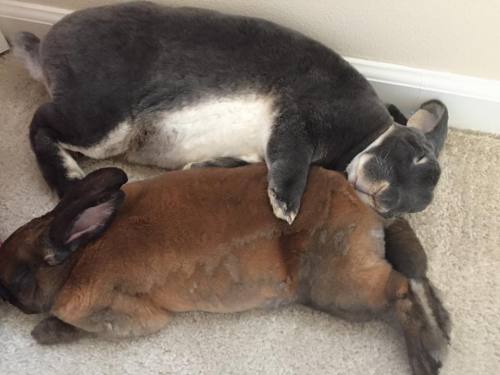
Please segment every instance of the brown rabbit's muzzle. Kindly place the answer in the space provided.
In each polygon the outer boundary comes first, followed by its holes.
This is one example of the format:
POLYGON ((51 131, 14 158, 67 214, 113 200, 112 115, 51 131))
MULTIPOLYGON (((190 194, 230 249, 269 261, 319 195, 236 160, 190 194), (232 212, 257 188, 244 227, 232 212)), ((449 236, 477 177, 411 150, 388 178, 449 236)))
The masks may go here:
POLYGON ((5 288, 1 282, 0 280, 0 298, 4 301, 5 301, 9 302, 11 298, 10 293, 7 288, 5 288))

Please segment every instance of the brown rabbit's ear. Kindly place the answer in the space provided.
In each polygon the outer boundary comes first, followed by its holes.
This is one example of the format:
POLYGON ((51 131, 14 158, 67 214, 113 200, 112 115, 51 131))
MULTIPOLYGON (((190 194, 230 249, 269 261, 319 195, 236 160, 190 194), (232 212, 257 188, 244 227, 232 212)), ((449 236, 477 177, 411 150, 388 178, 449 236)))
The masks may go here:
POLYGON ((407 125, 421 130, 432 145, 436 156, 438 155, 441 150, 447 135, 448 123, 448 112, 446 106, 441 102, 437 100, 431 100, 422 104, 419 110, 416 111, 408 120, 407 125))
POLYGON ((99 237, 110 225, 123 201, 125 194, 119 189, 127 180, 126 174, 118 168, 105 168, 93 172, 83 179, 77 182, 67 193, 54 210, 54 218, 49 228, 48 239, 50 244, 47 248, 44 258, 48 264, 53 265, 61 263, 73 252, 99 237))

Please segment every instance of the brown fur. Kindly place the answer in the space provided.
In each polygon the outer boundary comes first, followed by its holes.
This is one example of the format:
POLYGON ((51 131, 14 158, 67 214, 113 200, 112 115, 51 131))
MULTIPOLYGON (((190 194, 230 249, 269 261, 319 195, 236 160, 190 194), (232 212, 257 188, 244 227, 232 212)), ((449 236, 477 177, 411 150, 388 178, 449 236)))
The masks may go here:
MULTIPOLYGON (((420 328, 431 326, 412 294, 407 278, 392 268, 385 258, 384 221, 361 202, 343 176, 335 172, 315 168, 311 171, 300 214, 291 226, 275 218, 269 205, 266 190, 266 170, 264 166, 250 166, 245 168, 198 170, 167 173, 153 179, 130 183, 122 187, 126 198, 111 226, 96 240, 82 247, 61 264, 50 267, 43 264, 39 242, 43 231, 52 221, 50 212, 36 225, 30 223, 11 236, 0 251, 0 282, 7 286, 12 284, 11 278, 21 258, 31 263, 38 287, 36 293, 31 293, 36 303, 19 293, 17 305, 44 306, 61 324, 43 321, 33 332, 40 343, 54 343, 58 337, 53 331, 61 327, 61 341, 67 341, 75 336, 71 326, 107 337, 123 337, 149 334, 163 328, 177 311, 203 311, 226 313, 298 302, 348 318, 366 317, 394 308, 411 346, 413 337, 419 339, 420 328)), ((425 357, 414 373, 435 374, 440 366, 429 366, 425 357)), ((407 257, 422 259, 423 248, 412 246, 407 257)), ((397 235, 392 237, 391 249, 406 248, 397 235)), ((417 348, 418 354, 428 349, 423 345, 417 348)), ((415 353, 409 349, 410 357, 413 362, 415 353)))

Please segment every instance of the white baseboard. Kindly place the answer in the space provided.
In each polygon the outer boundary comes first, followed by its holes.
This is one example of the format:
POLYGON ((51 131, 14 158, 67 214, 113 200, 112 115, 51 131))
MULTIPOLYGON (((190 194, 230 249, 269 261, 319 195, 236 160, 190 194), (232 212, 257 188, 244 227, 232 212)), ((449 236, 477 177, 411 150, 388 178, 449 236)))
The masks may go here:
POLYGON ((8 39, 17 32, 22 31, 29 31, 34 33, 39 36, 45 35, 52 25, 66 15, 72 12, 71 10, 18 1, 6 0, 0 0, 0 29, 8 39))
POLYGON ((421 103, 429 99, 436 98, 441 100, 447 105, 450 115, 450 123, 453 127, 500 134, 500 81, 483 79, 455 74, 413 68, 392 64, 376 62, 353 58, 347 58, 373 85, 384 101, 394 103, 407 114, 411 113, 421 103))
POLYGON ((52 25, 65 15, 66 15, 72 12, 71 10, 36 4, 9 0, 0 0, 0 17, 27 21, 40 24, 52 25))
MULTIPOLYGON (((434 98, 442 100, 448 107, 450 115, 450 125, 457 128, 474 130, 500 134, 500 81, 483 79, 455 74, 413 68, 392 64, 377 62, 354 58, 347 58, 373 85, 383 100, 395 104, 408 114, 417 109, 420 104, 426 100, 434 98)), ((52 24, 71 12, 71 10, 9 0, 0 0, 0 28, 7 37, 18 31, 24 30, 33 32, 39 35, 45 34, 52 24)))

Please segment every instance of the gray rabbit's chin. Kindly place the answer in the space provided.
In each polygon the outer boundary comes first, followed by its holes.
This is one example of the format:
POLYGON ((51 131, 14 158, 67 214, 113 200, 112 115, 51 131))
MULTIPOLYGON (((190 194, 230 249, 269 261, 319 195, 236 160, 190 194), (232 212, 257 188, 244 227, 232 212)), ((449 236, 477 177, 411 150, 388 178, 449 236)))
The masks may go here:
MULTIPOLYGON (((389 182, 386 180, 376 181, 372 181, 366 177, 361 164, 363 154, 359 154, 347 167, 345 172, 349 182, 354 189, 359 199, 370 207, 380 215, 384 217, 391 217, 390 212, 391 210, 384 205, 379 198, 381 190, 386 190, 389 186, 389 182)), ((366 157, 371 157, 367 153, 366 157)))

